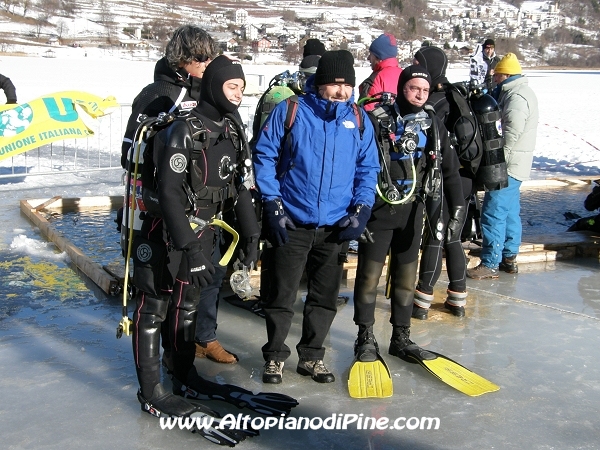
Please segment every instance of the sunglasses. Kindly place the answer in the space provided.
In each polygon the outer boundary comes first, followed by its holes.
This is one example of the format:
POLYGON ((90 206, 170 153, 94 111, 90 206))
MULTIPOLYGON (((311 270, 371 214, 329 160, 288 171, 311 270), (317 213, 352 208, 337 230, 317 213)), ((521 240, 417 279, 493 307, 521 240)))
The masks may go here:
POLYGON ((212 58, 210 56, 202 55, 196 55, 192 58, 196 61, 200 63, 202 63, 206 62, 212 58))

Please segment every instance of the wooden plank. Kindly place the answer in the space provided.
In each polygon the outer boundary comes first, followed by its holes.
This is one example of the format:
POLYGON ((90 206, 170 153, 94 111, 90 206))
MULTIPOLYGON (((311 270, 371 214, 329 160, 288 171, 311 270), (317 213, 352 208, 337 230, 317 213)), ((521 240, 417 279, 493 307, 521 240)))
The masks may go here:
MULTIPOLYGON (((84 210, 103 209, 114 209, 123 206, 123 196, 96 196, 98 197, 59 198, 51 202, 43 208, 35 207, 39 210, 43 209, 50 210, 54 210, 56 209, 69 212, 84 210)), ((26 201, 31 205, 40 205, 50 200, 46 199, 30 199, 26 201)))
MULTIPOLYGON (((119 291, 119 281, 107 273, 101 266, 90 259, 76 246, 55 229, 27 200, 20 200, 20 209, 31 221, 35 225, 39 228, 46 238, 53 242, 60 250, 67 253, 73 263, 108 295, 116 295, 119 291)), ((35 202, 37 205, 41 202, 35 202)))

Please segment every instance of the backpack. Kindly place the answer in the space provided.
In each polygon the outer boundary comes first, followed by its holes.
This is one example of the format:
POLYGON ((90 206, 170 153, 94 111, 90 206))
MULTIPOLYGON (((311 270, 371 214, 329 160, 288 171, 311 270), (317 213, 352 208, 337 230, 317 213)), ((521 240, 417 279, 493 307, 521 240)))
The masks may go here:
MULTIPOLYGON (((298 94, 302 93, 296 74, 291 74, 288 72, 283 72, 272 79, 267 89, 261 96, 257 105, 253 121, 252 132, 251 146, 254 146, 258 137, 261 128, 266 119, 278 103, 284 100, 287 102, 288 106, 284 128, 285 130, 282 142, 285 142, 295 120, 298 103, 298 94)), ((353 105, 361 140, 364 132, 364 125, 362 116, 357 105, 353 105)))
POLYGON ((445 97, 449 105, 449 114, 445 121, 446 128, 450 134, 451 141, 457 153, 461 166, 467 170, 470 175, 475 176, 479 167, 483 154, 483 143, 476 115, 471 105, 467 91, 461 83, 452 84, 448 83, 443 85, 445 97))

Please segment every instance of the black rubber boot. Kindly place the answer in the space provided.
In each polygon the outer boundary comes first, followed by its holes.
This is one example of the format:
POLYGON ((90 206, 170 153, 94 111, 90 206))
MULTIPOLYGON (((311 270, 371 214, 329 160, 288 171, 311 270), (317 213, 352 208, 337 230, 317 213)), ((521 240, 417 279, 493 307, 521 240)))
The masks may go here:
POLYGON ((147 399, 153 397, 155 387, 160 383, 160 363, 159 358, 161 330, 165 322, 169 300, 168 296, 162 297, 153 297, 149 294, 139 291, 136 296, 137 307, 134 312, 133 319, 134 326, 132 338, 133 352, 137 375, 141 390, 141 395, 147 399))
POLYGON ((200 296, 199 290, 192 285, 177 282, 174 288, 170 304, 169 313, 172 367, 173 376, 178 379, 185 380, 194 361, 196 352, 195 335, 195 331, 197 312, 197 307, 200 296))
POLYGON ((409 362, 415 362, 408 359, 404 350, 412 348, 417 348, 416 344, 410 340, 410 326, 394 326, 390 343, 389 352, 390 355, 398 357, 409 362))
POLYGON ((181 417, 187 417, 198 409, 193 405, 182 397, 173 394, 165 390, 161 384, 157 384, 154 388, 152 394, 149 398, 144 396, 140 390, 137 395, 140 402, 142 410, 157 417, 168 417, 172 416, 181 417))
POLYGON ((370 327, 359 326, 358 336, 354 345, 354 352, 356 360, 363 362, 375 362, 378 358, 379 348, 374 335, 372 326, 370 327))

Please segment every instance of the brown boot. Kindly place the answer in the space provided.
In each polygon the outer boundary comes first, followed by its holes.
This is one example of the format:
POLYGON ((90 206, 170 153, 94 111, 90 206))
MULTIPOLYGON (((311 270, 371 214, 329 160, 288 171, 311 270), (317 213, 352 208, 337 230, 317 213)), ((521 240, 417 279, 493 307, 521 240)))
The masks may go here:
POLYGON ((217 340, 202 344, 196 343, 196 350, 195 355, 199 358, 203 358, 205 357, 215 362, 229 364, 233 364, 238 361, 238 357, 234 354, 225 350, 217 340))

